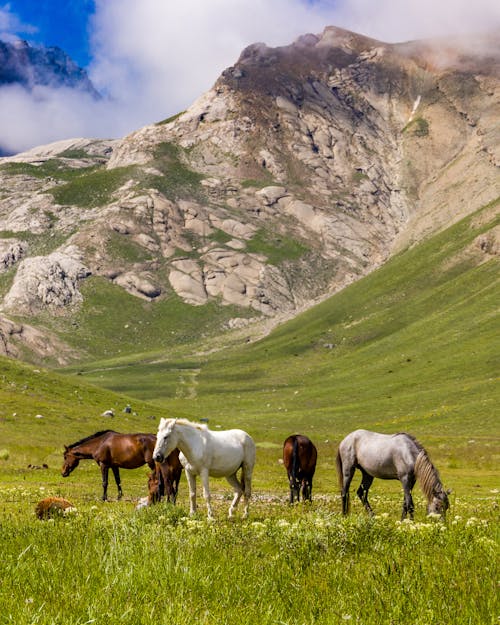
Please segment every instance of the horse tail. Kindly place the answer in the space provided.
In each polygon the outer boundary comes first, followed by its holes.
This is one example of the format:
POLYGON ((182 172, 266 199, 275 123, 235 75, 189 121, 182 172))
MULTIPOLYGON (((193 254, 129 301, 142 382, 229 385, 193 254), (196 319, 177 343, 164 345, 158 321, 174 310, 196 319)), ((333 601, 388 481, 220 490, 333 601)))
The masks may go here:
POLYGON ((241 488, 243 493, 247 497, 251 497, 251 479, 250 475, 247 475, 248 467, 242 462, 241 469, 241 474, 240 478, 241 488))
MULTIPOLYGON (((343 496, 344 484, 343 469, 343 465, 341 453, 339 448, 336 455, 336 468, 339 488, 341 496, 343 496)), ((344 515, 350 511, 350 499, 347 492, 345 502, 343 497, 343 509, 344 515)))
POLYGON ((294 483, 296 483, 298 474, 300 469, 298 448, 299 444, 297 438, 294 438, 293 444, 292 455, 292 465, 291 472, 292 478, 294 483))
POLYGON ((337 450, 336 459, 336 468, 339 488, 342 493, 343 485, 343 468, 342 459, 340 451, 340 449, 337 450))

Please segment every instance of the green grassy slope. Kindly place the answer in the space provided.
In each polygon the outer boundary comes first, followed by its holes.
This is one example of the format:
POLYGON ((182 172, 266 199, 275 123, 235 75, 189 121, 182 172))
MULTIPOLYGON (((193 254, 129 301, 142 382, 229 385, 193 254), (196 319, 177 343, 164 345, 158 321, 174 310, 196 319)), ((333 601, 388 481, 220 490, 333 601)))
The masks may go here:
MULTIPOLYGON (((71 379, 43 374, 45 385, 43 393, 55 420, 34 422, 34 412, 49 411, 39 399, 39 374, 29 374, 35 392, 31 398, 8 386, 10 377, 5 377, 2 430, 7 426, 12 437, 17 431, 19 450, 23 443, 18 427, 27 432, 35 428, 55 447, 104 425, 99 415, 105 409, 133 401, 141 415, 131 423, 121 419, 105 426, 117 429, 156 431, 157 423, 145 415, 163 416, 167 414, 209 419, 212 427, 244 427, 257 439, 260 465, 267 468, 259 477, 261 487, 270 488, 283 477, 278 462, 283 438, 293 431, 308 433, 318 445, 324 471, 318 471, 318 488, 332 489, 334 481, 333 458, 339 439, 353 428, 367 427, 384 431, 408 430, 420 438, 449 479, 459 479, 471 488, 477 483, 494 484, 500 446, 498 364, 498 257, 485 255, 474 241, 497 223, 498 203, 396 257, 375 272, 279 328, 260 341, 197 355, 196 334, 185 333, 181 352, 147 354, 84 365, 75 381, 85 381, 121 394, 119 398, 108 391, 71 385, 71 379), (9 414, 22 412, 18 402, 31 402, 30 416, 18 423, 9 414), (81 420, 90 409, 94 416, 81 420)), ((138 329, 137 348, 142 348, 138 329)))
POLYGON ((0 358, 0 475, 9 474, 15 467, 14 481, 28 478, 25 470, 28 464, 40 465, 46 463, 52 468, 59 468, 62 461, 63 444, 69 444, 86 435, 101 429, 116 429, 122 431, 156 431, 158 416, 167 416, 166 412, 140 401, 103 389, 98 388, 78 379, 69 379, 46 369, 34 368, 6 358, 0 358), (136 414, 123 414, 123 408, 130 403, 136 414), (103 411, 114 410, 115 418, 101 417, 103 411))
POLYGON ((483 255, 474 241, 498 223, 496 203, 414 248, 400 254, 377 271, 281 327, 261 341, 186 360, 160 359, 83 373, 92 382, 153 401, 176 414, 205 418, 226 428, 236 423, 250 428, 274 456, 281 441, 291 431, 306 431, 321 441, 324 453, 332 458, 334 445, 345 433, 360 426, 387 431, 409 430, 421 438, 443 458, 449 470, 468 471, 471 466, 486 473, 493 471, 498 458, 500 430, 499 422, 498 347, 499 258, 483 255))

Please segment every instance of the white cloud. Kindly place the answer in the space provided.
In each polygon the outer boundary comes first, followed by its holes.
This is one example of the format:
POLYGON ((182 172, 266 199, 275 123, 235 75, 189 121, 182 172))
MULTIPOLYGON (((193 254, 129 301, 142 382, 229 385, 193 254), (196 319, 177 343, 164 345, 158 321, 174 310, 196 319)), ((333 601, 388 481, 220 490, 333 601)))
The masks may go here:
POLYGON ((113 108, 110 102, 94 100, 91 96, 74 89, 64 88, 57 89, 37 86, 31 93, 19 85, 10 85, 0 88, 0 145, 6 152, 13 153, 25 150, 37 145, 43 145, 60 139, 82 137, 108 137, 115 122, 113 108))
POLYGON ((338 19, 338 24, 388 42, 400 42, 413 39, 468 33, 480 33, 484 31, 500 28, 500 3, 496 0, 341 0, 337 2, 327 2, 338 19))
MULTIPOLYGON (((68 90, 43 90, 34 97, 18 89, 0 89, 0 143, 16 150, 59 139, 77 136, 115 137, 183 110, 212 85, 225 67, 234 64, 245 46, 260 41, 272 46, 287 44, 306 32, 321 33, 324 27, 331 24, 344 27, 373 37, 392 42, 459 32, 488 30, 500 26, 500 3, 496 0, 298 0, 143 0, 96 0, 96 13, 91 23, 93 58, 89 73, 97 87, 113 99, 98 102, 68 90)), ((7 5, 0 9, 0 28, 15 17, 7 5)))
POLYGON ((15 13, 13 13, 10 3, 0 6, 0 40, 8 40, 15 39, 12 33, 21 33, 30 34, 36 32, 36 28, 31 25, 23 23, 21 21, 15 13))

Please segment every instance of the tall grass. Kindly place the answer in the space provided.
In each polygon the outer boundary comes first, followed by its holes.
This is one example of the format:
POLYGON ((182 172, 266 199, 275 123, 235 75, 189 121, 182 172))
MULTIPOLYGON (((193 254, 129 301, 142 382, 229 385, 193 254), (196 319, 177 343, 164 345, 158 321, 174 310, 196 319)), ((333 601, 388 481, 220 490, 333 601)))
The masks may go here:
POLYGON ((3 623, 81 625, 85 623, 138 624, 164 623, 189 624, 329 624, 333 623, 439 625, 496 624, 500 608, 496 586, 498 578, 498 527, 494 523, 493 497, 482 500, 478 518, 471 516, 470 503, 461 503, 446 524, 427 520, 411 524, 397 522, 388 512, 375 519, 359 514, 343 520, 333 508, 338 503, 323 499, 311 505, 288 506, 283 500, 255 503, 249 521, 226 521, 222 519, 227 502, 218 505, 218 521, 209 524, 202 516, 187 518, 182 508, 163 504, 135 512, 129 503, 86 505, 64 518, 41 522, 28 512, 24 499, 26 495, 3 494, 20 501, 2 516, 0 601, 3 623))

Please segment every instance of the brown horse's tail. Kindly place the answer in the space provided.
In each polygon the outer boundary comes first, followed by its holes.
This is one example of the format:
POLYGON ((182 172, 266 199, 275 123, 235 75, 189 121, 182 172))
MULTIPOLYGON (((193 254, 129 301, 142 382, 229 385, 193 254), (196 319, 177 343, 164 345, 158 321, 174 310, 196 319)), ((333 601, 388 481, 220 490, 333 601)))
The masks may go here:
POLYGON ((294 438, 293 444, 292 455, 292 462, 291 473, 294 484, 297 482, 298 478, 299 468, 300 470, 299 461, 299 455, 298 448, 299 444, 297 438, 294 438))
MULTIPOLYGON (((342 457, 339 448, 336 455, 336 468, 339 488, 341 496, 343 492, 344 487, 343 468, 342 457)), ((350 508, 350 502, 347 496, 347 509, 344 509, 344 503, 343 505, 344 513, 349 512, 350 508)))

